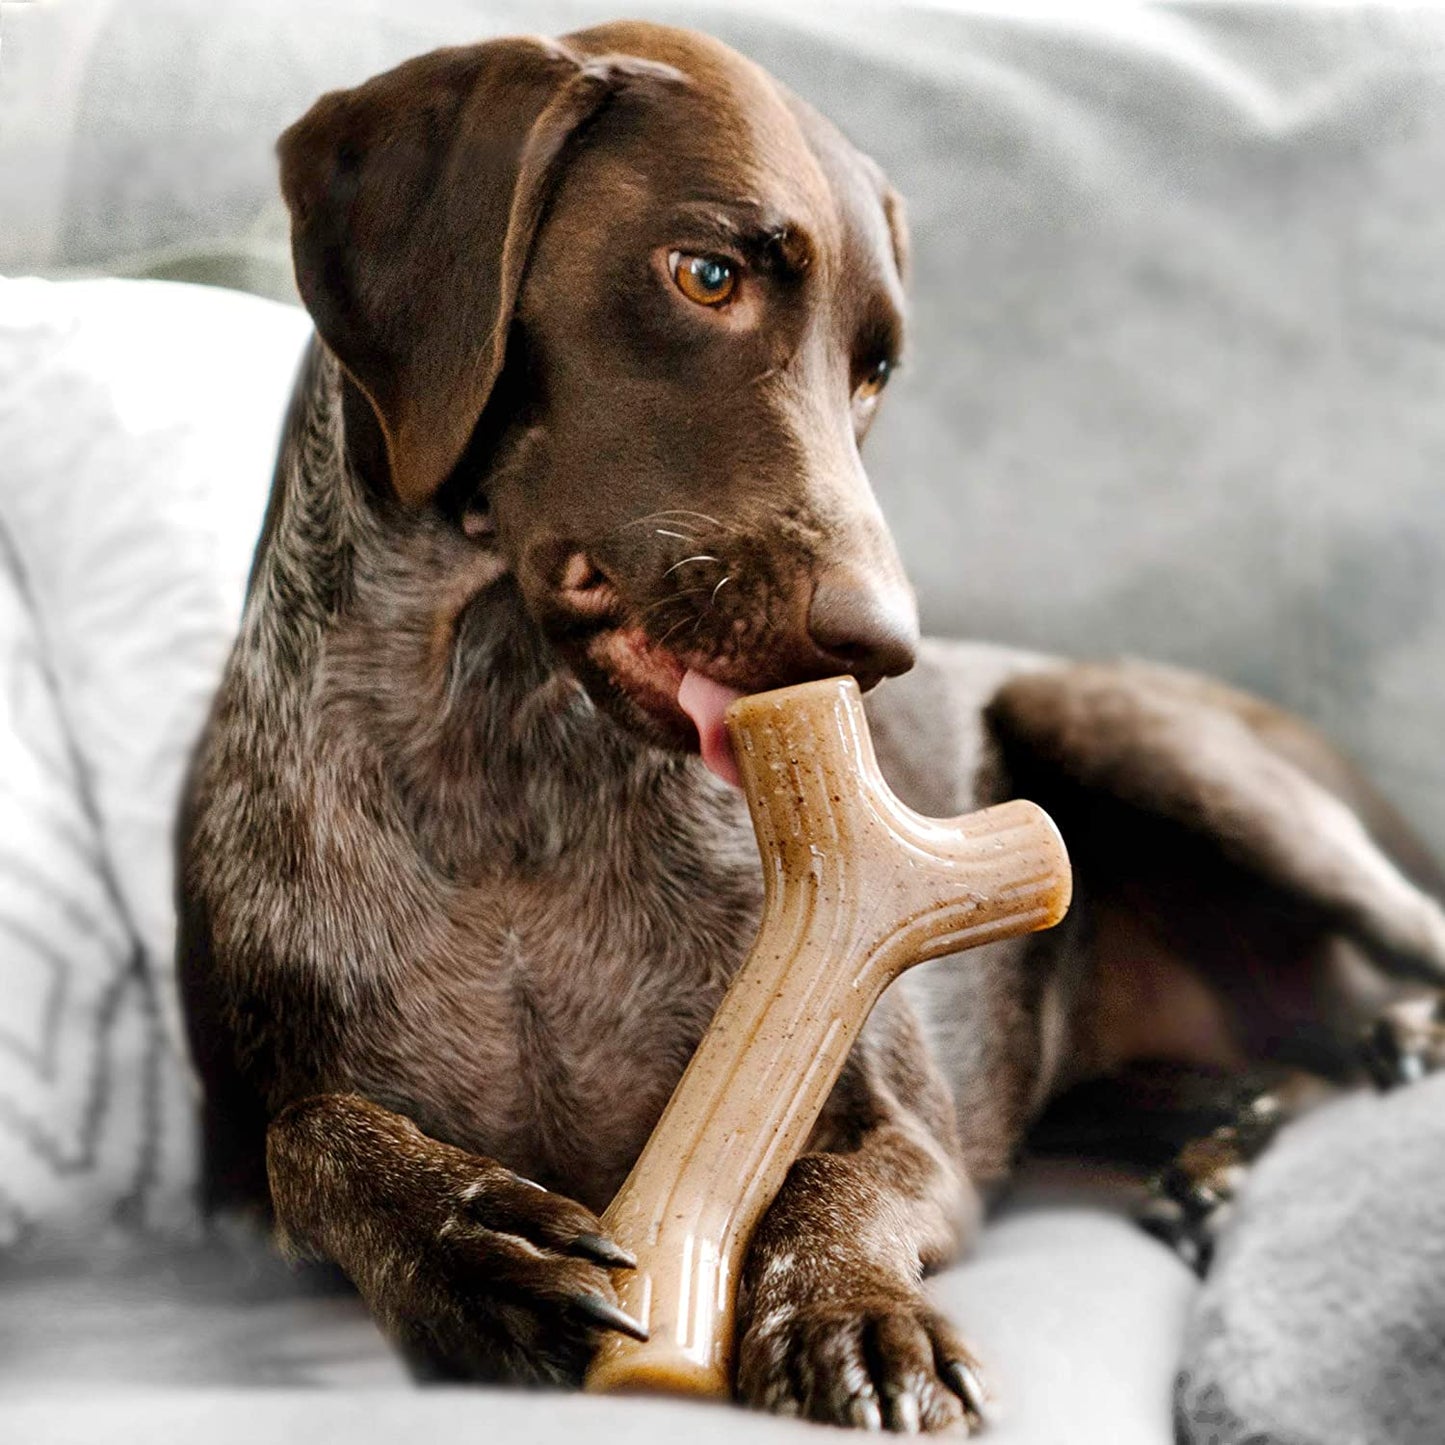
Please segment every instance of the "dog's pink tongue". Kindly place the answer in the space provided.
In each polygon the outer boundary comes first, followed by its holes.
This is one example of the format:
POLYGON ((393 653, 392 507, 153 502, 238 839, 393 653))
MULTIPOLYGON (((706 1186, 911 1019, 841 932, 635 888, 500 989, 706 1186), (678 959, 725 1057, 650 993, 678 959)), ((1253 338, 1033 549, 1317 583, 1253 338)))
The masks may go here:
POLYGON ((734 786, 740 786, 740 777, 724 718, 727 707, 743 693, 715 681, 689 668, 681 681, 677 697, 679 707, 691 718, 697 730, 703 763, 716 775, 734 786))

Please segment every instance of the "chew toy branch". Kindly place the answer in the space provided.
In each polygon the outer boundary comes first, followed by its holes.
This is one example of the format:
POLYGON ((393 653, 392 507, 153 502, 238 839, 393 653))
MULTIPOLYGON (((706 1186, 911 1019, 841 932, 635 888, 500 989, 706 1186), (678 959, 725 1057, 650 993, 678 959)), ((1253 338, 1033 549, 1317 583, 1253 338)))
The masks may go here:
POLYGON ((659 1391, 720 1396, 730 1394, 737 1281, 749 1238, 804 1144, 868 1015, 886 986, 913 964, 1057 923, 1067 909, 1072 885, 1066 853, 1053 823, 1038 806, 1018 800, 950 821, 927 819, 900 804, 880 777, 856 683, 839 678, 738 699, 726 717, 763 860, 766 903, 756 940, 631 1174, 603 1218, 608 1235, 637 1256, 637 1269, 614 1276, 622 1308, 650 1330, 646 1343, 609 1334, 599 1348, 586 1384, 598 1391, 659 1391))

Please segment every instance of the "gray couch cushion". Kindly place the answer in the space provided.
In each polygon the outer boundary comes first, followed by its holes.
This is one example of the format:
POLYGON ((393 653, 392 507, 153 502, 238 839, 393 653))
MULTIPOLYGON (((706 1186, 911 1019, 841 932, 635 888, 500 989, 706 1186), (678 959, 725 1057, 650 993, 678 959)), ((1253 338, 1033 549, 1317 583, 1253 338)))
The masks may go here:
MULTIPOLYGON (((0 1262, 0 1438, 32 1444, 82 1438, 95 1427, 98 1408, 73 1404, 76 1397, 102 1398, 108 1442, 202 1438, 220 1445, 257 1439, 346 1438, 364 1445, 424 1429, 434 1439, 625 1441, 639 1439, 832 1439, 834 1435, 776 1419, 680 1403, 533 1396, 497 1390, 417 1395, 353 1297, 306 1293, 281 1267, 237 1246, 129 1255, 63 1270, 0 1262), (238 1397, 235 1390, 257 1384, 279 1392, 323 1385, 366 1393, 362 1402, 345 1393, 238 1397), (148 1392, 142 1404, 117 1399, 118 1390, 148 1392), (173 1393, 178 1386, 216 1392, 202 1399, 173 1393)), ((1039 1182, 987 1231, 975 1257, 932 1282, 933 1294, 974 1343, 1001 1401, 994 1445, 1167 1445, 1171 1390, 1182 1321, 1195 1284, 1181 1264, 1124 1219, 1072 1189, 1067 1203, 1039 1182)))

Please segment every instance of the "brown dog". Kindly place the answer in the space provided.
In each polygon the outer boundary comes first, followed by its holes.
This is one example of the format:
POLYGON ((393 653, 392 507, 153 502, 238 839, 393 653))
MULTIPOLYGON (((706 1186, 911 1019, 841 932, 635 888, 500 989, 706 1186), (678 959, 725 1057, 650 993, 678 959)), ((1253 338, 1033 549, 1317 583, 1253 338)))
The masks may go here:
POLYGON ((977 1419, 981 1389, 966 1349, 920 1293, 921 1274, 953 1258, 1039 1106, 1068 1083, 1154 1057, 1225 1069, 1264 1059, 1347 1075, 1358 1023, 1385 995, 1375 964, 1438 984, 1445 975, 1445 917, 1414 882, 1429 866, 1385 808, 1321 742, 1279 712, 1200 679, 1136 666, 1072 667, 980 648, 918 646, 912 601, 857 453, 902 340, 903 221, 881 174, 824 121, 741 57, 698 35, 626 23, 547 42, 511 39, 431 54, 317 104, 280 142, 298 280, 318 331, 290 416, 243 626, 198 757, 184 834, 182 966, 196 1054, 207 1085, 212 1202, 271 1201, 283 1239, 336 1260, 418 1360, 448 1376, 575 1381, 601 1329, 622 1328, 608 1274, 626 1263, 595 1220, 651 1129, 754 931, 761 885, 741 798, 697 760, 727 771, 719 717, 729 689, 763 689, 847 670, 867 686, 920 665, 869 698, 884 769, 908 803, 941 814, 1024 793, 1055 811, 1078 867, 1078 904, 1065 929, 893 989, 850 1059, 817 1132, 756 1234, 744 1283, 737 1389, 749 1401, 822 1419, 905 1430, 977 1419))

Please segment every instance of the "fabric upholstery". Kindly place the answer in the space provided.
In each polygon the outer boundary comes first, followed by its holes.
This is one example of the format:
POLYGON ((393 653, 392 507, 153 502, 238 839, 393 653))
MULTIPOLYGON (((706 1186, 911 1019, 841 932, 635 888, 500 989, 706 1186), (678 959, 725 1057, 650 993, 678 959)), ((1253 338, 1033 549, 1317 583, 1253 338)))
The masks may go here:
POLYGON ((162 1086, 175 1072, 159 1027, 156 996, 117 898, 80 761, 60 710, 52 667, 31 609, 27 579, 0 517, 0 894, 0 1250, 69 1241, 94 1246, 98 1235, 154 1220, 168 1202, 165 1136, 189 1133, 160 1108, 162 1086))
POLYGON ((7 802, 0 853, 0 1237, 44 1246, 107 1200, 156 1229, 194 1226, 194 1091, 184 1059, 174 974, 173 831, 182 775, 235 627, 285 402, 308 326, 299 311, 235 293, 151 282, 0 280, 0 617, 4 621, 6 713, 0 716, 0 796, 7 802), (27 1181, 46 1159, 47 1185, 27 1181))
POLYGON ((1266 1439, 1276 1445, 1437 1445, 1445 1418, 1445 1197, 1439 1185, 1445 1164, 1445 1075, 1386 1095, 1353 1097, 1320 1111, 1287 1131, 1251 1172, 1213 1270, 1191 1316, 1180 1393, 1180 1445, 1248 1445, 1266 1439))
MULTIPOLYGON (((635 1440, 826 1440, 815 1426, 692 1403, 530 1395, 511 1391, 416 1391, 354 1298, 305 1291, 278 1265, 230 1243, 169 1250, 46 1269, 0 1261, 0 1439, 55 1445, 94 1430, 98 1411, 83 1401, 101 1397, 109 1442, 203 1439, 215 1445, 264 1439, 346 1439, 369 1445, 419 1431, 437 1442, 463 1438, 553 1444, 581 1438, 603 1445, 635 1440), (269 1387, 238 1395, 242 1385, 269 1387)), ((1001 1399, 991 1445, 1167 1445, 1175 1354, 1195 1282, 1181 1264, 1130 1224, 1072 1187, 1065 1196, 1039 1180, 987 1231, 973 1260, 933 1281, 934 1298, 967 1330, 1001 1399)))

